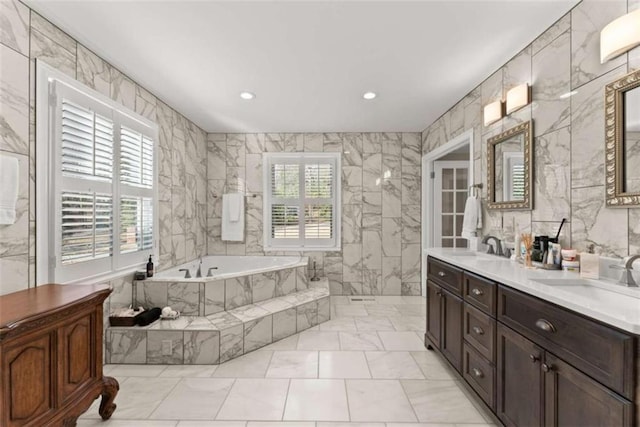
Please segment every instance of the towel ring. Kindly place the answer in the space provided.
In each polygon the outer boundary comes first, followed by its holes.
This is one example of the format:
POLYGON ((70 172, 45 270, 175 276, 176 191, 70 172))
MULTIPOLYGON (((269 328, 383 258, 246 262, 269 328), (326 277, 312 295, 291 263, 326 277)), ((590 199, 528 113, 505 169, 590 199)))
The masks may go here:
POLYGON ((478 197, 478 190, 482 189, 483 188, 483 184, 481 183, 477 184, 474 184, 468 187, 468 193, 474 196, 474 197, 478 197))

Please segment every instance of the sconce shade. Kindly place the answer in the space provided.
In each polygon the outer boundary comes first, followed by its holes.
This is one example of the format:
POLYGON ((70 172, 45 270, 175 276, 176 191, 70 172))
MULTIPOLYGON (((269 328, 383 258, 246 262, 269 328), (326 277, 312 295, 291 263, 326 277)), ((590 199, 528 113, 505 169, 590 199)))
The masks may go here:
POLYGON ((515 87, 511 89, 507 92, 506 101, 506 113, 509 114, 529 104, 530 100, 530 94, 529 85, 525 83, 515 87))
POLYGON ((503 112, 502 101, 498 100, 485 106, 484 109, 484 126, 487 126, 499 120, 503 117, 503 112))
POLYGON ((636 46, 640 45, 640 9, 622 16, 613 21, 603 28, 601 32, 600 39, 601 64, 622 54, 636 46))

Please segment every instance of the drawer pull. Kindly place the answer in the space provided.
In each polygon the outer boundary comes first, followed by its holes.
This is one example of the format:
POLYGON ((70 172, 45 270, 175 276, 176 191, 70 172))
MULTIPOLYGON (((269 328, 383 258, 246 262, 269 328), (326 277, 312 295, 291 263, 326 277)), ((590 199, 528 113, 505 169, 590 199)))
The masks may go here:
POLYGON ((474 326, 472 329, 474 333, 476 333, 478 335, 482 335, 484 334, 484 330, 481 328, 477 326, 474 326))
POLYGON ((483 291, 477 288, 473 288, 471 292, 473 292, 471 293, 477 296, 483 295, 483 291))
POLYGON ((445 277, 446 275, 443 271, 439 271, 441 272, 438 272, 438 276, 441 277, 445 277))
POLYGON ((542 366, 542 368, 544 372, 548 372, 553 371, 554 368, 553 365, 548 365, 545 363, 543 363, 542 366))
POLYGON ((546 332, 550 332, 552 333, 556 332, 556 329, 554 325, 548 321, 544 319, 539 319, 535 322, 535 326, 539 329, 546 332))
POLYGON ((538 355, 530 354, 530 358, 533 363, 537 363, 538 360, 539 362, 540 357, 538 355))
POLYGON ((475 377, 481 378, 485 376, 484 375, 482 371, 476 368, 472 368, 472 371, 475 377))

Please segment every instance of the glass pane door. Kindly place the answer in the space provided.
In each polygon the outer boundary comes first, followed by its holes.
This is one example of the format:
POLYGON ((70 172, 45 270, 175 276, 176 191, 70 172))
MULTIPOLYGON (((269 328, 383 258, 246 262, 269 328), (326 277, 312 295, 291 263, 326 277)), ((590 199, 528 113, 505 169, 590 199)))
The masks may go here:
POLYGON ((435 177, 434 188, 435 192, 434 221, 434 242, 435 246, 458 248, 468 248, 468 240, 461 237, 465 204, 468 193, 468 161, 440 161, 434 163, 435 177))

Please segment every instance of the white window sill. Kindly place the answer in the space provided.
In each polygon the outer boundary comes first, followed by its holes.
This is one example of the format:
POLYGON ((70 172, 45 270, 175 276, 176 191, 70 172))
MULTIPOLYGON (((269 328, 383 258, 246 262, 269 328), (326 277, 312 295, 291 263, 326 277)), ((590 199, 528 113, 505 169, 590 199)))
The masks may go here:
POLYGON ((306 247, 292 246, 284 246, 280 247, 263 247, 264 252, 325 252, 330 252, 341 251, 341 246, 330 247, 322 246, 324 247, 304 246, 306 247))

